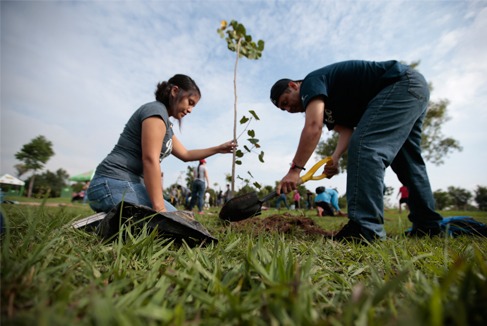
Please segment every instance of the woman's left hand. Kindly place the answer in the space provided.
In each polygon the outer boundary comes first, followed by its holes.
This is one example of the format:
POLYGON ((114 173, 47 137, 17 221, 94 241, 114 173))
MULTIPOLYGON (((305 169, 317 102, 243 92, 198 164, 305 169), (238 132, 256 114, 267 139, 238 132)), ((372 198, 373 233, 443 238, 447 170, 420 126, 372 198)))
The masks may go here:
POLYGON ((233 153, 237 147, 237 143, 236 143, 232 140, 218 146, 218 153, 233 153))

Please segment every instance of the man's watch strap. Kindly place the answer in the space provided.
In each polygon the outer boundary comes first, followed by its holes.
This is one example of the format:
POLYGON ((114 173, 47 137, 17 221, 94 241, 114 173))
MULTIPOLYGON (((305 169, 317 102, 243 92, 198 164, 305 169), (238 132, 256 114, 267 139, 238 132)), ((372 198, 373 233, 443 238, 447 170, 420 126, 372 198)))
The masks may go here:
POLYGON ((305 168, 297 165, 293 162, 291 164, 291 168, 289 169, 295 169, 306 170, 305 168))

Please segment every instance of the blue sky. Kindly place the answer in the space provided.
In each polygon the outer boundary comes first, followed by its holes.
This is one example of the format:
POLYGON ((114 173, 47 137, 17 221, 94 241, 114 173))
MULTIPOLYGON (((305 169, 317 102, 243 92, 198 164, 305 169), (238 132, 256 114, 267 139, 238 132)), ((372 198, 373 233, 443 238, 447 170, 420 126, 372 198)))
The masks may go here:
MULTIPOLYGON (((442 166, 427 164, 433 190, 444 189, 452 185, 473 191, 477 185, 487 186, 487 154, 484 144, 487 138, 487 41, 487 1, 481 1, 220 1, 77 1, 1 1, 1 159, 0 172, 15 175, 15 153, 36 136, 43 135, 52 142, 55 154, 45 167, 52 172, 63 167, 71 176, 93 169, 113 147, 128 118, 140 105, 153 100, 155 85, 177 73, 189 74, 200 85, 203 96, 193 113, 184 119, 181 128, 175 127, 177 137, 189 148, 209 147, 231 139, 233 134, 233 72, 235 57, 216 32, 222 19, 240 21, 255 39, 264 39, 265 48, 262 58, 256 61, 240 60, 238 71, 238 99, 239 117, 252 108, 262 119, 252 125, 265 153, 265 164, 260 164, 256 157, 247 156, 243 167, 237 167, 237 174, 246 177, 248 169, 260 184, 272 185, 284 176, 294 155, 305 116, 288 114, 275 109, 268 98, 270 86, 279 78, 302 78, 311 71, 331 63, 351 59, 421 61, 419 69, 433 85, 432 100, 448 99, 450 121, 443 126, 443 134, 458 139, 464 150, 449 155, 442 166)), ((219 155, 207 159, 211 185, 218 183, 217 188, 225 188, 225 175, 231 172, 231 155, 219 155)), ((174 182, 188 164, 171 157, 162 162, 166 186, 174 182)), ((327 180, 307 183, 307 187, 312 190, 319 185, 335 187, 344 194, 346 183, 345 174, 327 180)), ((386 184, 398 190, 400 184, 389 168, 386 173, 386 184)), ((332 135, 324 131, 322 140, 332 135)))

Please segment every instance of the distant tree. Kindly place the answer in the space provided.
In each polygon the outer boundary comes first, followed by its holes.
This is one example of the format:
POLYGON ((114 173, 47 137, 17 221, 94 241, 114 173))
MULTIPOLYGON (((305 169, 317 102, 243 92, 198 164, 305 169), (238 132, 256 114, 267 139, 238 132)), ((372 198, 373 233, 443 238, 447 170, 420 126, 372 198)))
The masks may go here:
MULTIPOLYGON (((23 162, 23 171, 32 171, 33 173, 30 179, 29 184, 27 195, 30 198, 32 195, 32 191, 36 174, 39 170, 43 168, 45 164, 54 154, 52 147, 52 142, 48 141, 45 137, 41 135, 31 140, 31 142, 27 144, 23 145, 22 149, 14 155, 19 160, 23 162)), ((18 168, 18 172, 20 171, 18 168)))
POLYGON ((194 180, 194 167, 188 166, 187 167, 186 175, 185 179, 186 183, 186 187, 190 189, 190 190, 192 189, 192 185, 194 180))
POLYGON ((440 190, 433 192, 434 200, 435 198, 436 207, 438 210, 442 210, 446 208, 451 205, 452 205, 452 200, 448 192, 446 192, 440 189, 440 190))
POLYGON ((468 203, 472 197, 472 194, 467 190, 462 188, 451 186, 447 188, 447 190, 449 195, 452 200, 453 205, 455 205, 457 209, 465 210, 468 204, 468 203))
POLYGON ((487 187, 479 186, 477 186, 477 187, 474 191, 475 194, 474 199, 477 204, 479 210, 483 211, 487 211, 487 187))
POLYGON ((13 167, 15 168, 17 172, 17 176, 20 177, 27 172, 28 172, 28 170, 24 164, 17 164, 13 167))
MULTIPOLYGON (((437 165, 442 165, 448 154, 456 150, 461 151, 462 149, 458 141, 450 137, 445 137, 442 132, 442 127, 449 119, 447 112, 448 100, 443 99, 436 102, 430 101, 423 124, 423 130, 421 146, 422 152, 425 160, 437 165)), ((338 134, 332 131, 332 135, 324 141, 320 141, 315 152, 320 157, 330 156, 336 147, 338 140, 338 134)), ((344 153, 340 161, 340 167, 341 171, 346 171, 348 155, 344 153)), ((418 66, 420 62, 414 62, 409 65, 414 68, 418 66)), ((431 91, 433 88, 431 82, 429 85, 431 91)))
MULTIPOLYGON (((68 185, 69 174, 63 169, 58 169, 55 173, 48 171, 45 172, 36 176, 35 175, 36 181, 32 191, 33 195, 38 198, 41 198, 46 196, 50 198, 56 198, 61 196, 62 189, 68 185)), ((27 181, 27 182, 31 181, 29 179, 35 176, 31 176, 27 181)))

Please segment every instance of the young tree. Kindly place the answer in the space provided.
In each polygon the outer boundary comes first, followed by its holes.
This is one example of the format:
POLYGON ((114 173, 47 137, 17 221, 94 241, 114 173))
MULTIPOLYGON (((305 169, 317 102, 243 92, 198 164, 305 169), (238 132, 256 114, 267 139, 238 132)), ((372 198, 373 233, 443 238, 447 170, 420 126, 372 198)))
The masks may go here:
MULTIPOLYGON (((257 43, 252 40, 252 36, 247 34, 245 26, 237 21, 233 20, 228 24, 224 19, 221 23, 220 27, 217 31, 221 38, 225 38, 229 50, 236 53, 236 57, 234 67, 234 121, 233 138, 236 143, 237 141, 237 71, 239 58, 244 57, 251 60, 258 60, 262 55, 264 48, 264 41, 260 39, 257 43)), ((233 153, 232 164, 232 169, 231 190, 233 194, 235 190, 235 165, 242 162, 236 158, 242 159, 244 152, 240 150, 233 153)), ((255 138, 255 133, 253 130, 249 130, 246 134, 250 137, 248 140, 252 148, 244 146, 244 149, 248 152, 252 152, 253 148, 259 148, 258 139, 255 138)), ((244 116, 240 122, 241 124, 250 123, 249 118, 244 116)), ((260 120, 254 111, 249 111, 253 118, 260 120)), ((263 163, 263 152, 261 152, 258 159, 263 163)))
MULTIPOLYGON (((48 141, 45 137, 41 135, 31 140, 31 142, 27 144, 23 145, 22 149, 14 155, 19 160, 23 162, 23 167, 24 171, 32 171, 33 173, 30 179, 27 196, 30 198, 32 194, 36 172, 44 167, 45 163, 55 154, 52 148, 52 142, 48 141)), ((21 171, 18 169, 19 173, 21 171)))
MULTIPOLYGON (((452 152, 456 150, 461 151, 462 149, 458 141, 450 137, 445 137, 442 132, 442 127, 449 119, 447 112, 448 100, 443 99, 436 102, 430 101, 423 124, 423 134, 421 146, 422 152, 425 160, 430 162, 436 165, 440 165, 444 163, 444 158, 452 152)), ((334 132, 326 141, 320 141, 315 153, 321 157, 328 156, 332 154, 337 144, 338 138, 338 134, 334 132)), ((347 153, 344 153, 340 162, 340 169, 345 172, 347 164, 347 153)), ((418 66, 420 62, 414 62, 408 65, 414 68, 418 66)), ((433 88, 431 82, 429 85, 431 91, 433 88)))
POLYGON ((479 210, 483 211, 487 211, 487 187, 479 186, 477 186, 477 190, 476 188, 474 192, 475 194, 474 199, 478 206, 479 210))

